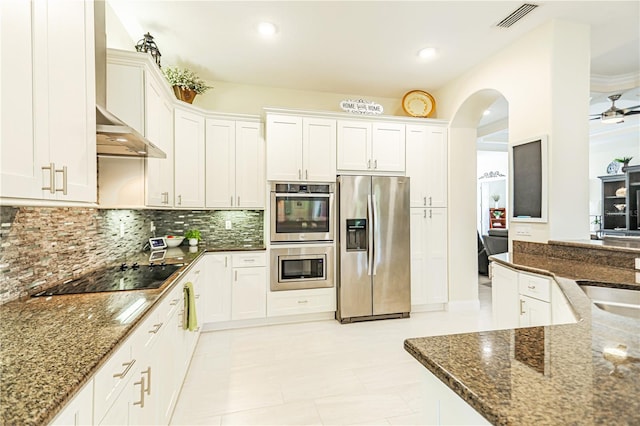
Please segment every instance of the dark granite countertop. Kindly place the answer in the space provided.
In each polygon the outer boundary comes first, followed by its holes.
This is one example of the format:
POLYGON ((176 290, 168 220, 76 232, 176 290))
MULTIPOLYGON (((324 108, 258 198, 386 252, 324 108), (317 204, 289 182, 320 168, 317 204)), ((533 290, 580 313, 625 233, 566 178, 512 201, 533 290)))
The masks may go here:
MULTIPOLYGON (((188 265, 206 252, 245 251, 249 249, 210 247, 199 246, 195 252, 189 251, 189 247, 176 248, 167 253, 167 263, 183 263, 187 265, 175 273, 158 289, 103 293, 96 293, 20 299, 0 306, 0 425, 36 425, 45 424, 52 420, 64 406, 130 334, 155 304, 169 292, 178 277, 187 270, 188 265), (129 317, 125 324, 117 320, 118 315, 135 302, 139 303, 141 297, 145 302, 135 317, 129 317)), ((131 257, 130 261, 148 259, 149 252, 131 257)), ((263 247, 250 250, 264 250, 263 247)))
MULTIPOLYGON (((640 424, 640 321, 604 312, 595 306, 573 280, 561 277, 556 274, 555 278, 578 317, 578 323, 481 332, 444 336, 406 339, 404 348, 442 381, 493 424, 508 425, 570 424, 612 424, 623 425, 640 424)), ((492 256, 493 260, 518 269, 554 275, 540 268, 525 267, 512 263, 509 254, 492 256)))

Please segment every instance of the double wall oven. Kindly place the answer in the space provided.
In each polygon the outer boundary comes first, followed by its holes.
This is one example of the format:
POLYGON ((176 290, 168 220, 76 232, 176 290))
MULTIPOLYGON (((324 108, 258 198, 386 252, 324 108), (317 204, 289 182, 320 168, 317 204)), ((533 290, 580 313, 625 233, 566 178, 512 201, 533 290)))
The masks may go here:
POLYGON ((271 251, 270 249, 271 271, 270 287, 272 291, 334 287, 334 238, 335 216, 334 199, 335 183, 319 183, 309 184, 274 182, 271 184, 270 223, 271 251))

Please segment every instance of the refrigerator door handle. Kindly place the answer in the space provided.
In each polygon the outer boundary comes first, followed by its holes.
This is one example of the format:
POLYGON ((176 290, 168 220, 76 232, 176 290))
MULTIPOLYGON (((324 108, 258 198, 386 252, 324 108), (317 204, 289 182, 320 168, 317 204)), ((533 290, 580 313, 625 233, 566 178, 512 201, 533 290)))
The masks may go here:
POLYGON ((378 215, 376 200, 375 195, 371 195, 372 202, 373 222, 371 228, 373 237, 372 238, 372 248, 373 256, 372 254, 373 275, 375 276, 377 272, 377 263, 375 259, 376 250, 375 249, 376 237, 375 232, 375 227, 378 215))
POLYGON ((371 276, 373 272, 373 225, 374 221, 373 212, 373 200, 372 195, 368 194, 367 197, 367 213, 369 224, 368 223, 369 228, 368 237, 369 241, 368 242, 368 275, 371 276))

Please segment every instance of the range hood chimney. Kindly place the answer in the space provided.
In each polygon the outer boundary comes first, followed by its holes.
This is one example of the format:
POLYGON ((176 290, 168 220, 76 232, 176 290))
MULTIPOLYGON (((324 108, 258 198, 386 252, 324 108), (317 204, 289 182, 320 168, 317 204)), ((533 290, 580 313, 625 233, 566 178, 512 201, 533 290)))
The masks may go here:
POLYGON ((106 109, 107 101, 106 97, 107 89, 106 31, 105 0, 99 0, 94 3, 95 48, 96 114, 97 152, 99 156, 107 155, 112 156, 166 158, 166 154, 159 148, 130 126, 106 109))

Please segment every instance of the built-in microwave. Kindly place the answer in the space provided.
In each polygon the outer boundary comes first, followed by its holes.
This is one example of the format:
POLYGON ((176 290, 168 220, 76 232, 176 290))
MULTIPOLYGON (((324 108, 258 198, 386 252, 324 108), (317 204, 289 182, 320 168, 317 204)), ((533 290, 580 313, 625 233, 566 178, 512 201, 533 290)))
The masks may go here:
POLYGON ((271 247, 270 252, 271 263, 270 268, 271 272, 270 287, 271 291, 321 288, 334 287, 334 245, 320 246, 299 244, 295 246, 283 247, 271 247))
POLYGON ((321 241, 334 241, 334 195, 335 183, 319 184, 279 183, 273 182, 271 188, 270 233, 272 242, 321 241))

